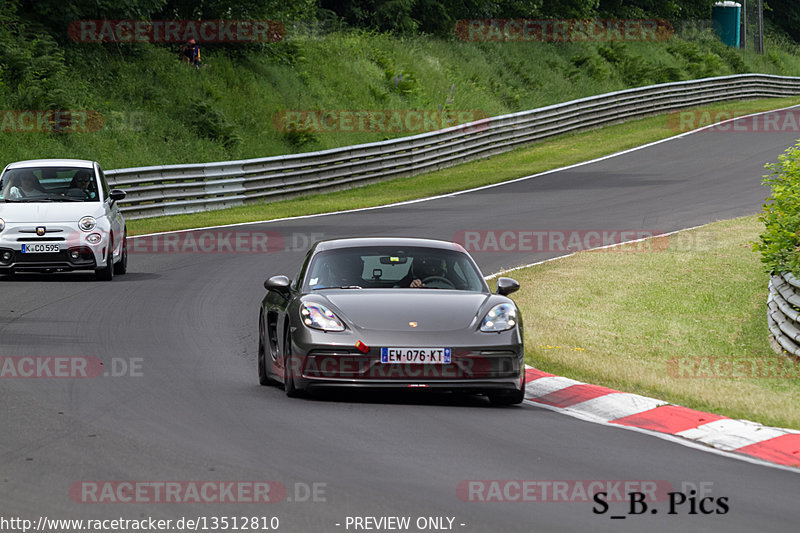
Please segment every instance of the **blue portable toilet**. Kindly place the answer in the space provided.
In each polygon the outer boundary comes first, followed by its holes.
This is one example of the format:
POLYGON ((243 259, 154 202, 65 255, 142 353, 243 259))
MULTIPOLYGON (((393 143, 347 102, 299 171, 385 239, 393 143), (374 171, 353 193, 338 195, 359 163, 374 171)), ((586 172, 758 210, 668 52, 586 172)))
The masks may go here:
POLYGON ((737 2, 726 0, 727 1, 716 2, 712 9, 712 23, 714 31, 726 45, 738 48, 740 45, 740 30, 741 4, 737 2))

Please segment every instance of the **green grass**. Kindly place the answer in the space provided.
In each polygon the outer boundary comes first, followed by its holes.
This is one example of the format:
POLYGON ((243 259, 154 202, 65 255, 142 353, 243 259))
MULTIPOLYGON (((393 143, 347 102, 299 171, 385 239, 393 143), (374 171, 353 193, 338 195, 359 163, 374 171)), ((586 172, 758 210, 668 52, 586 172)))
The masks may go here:
POLYGON ((288 134, 274 125, 273 116, 286 110, 473 110, 491 117, 621 89, 657 83, 747 72, 800 75, 800 52, 787 44, 770 43, 770 53, 764 56, 728 48, 707 31, 677 36, 667 42, 593 43, 467 42, 423 36, 412 38, 358 31, 336 32, 319 37, 292 33, 285 41, 261 49, 203 48, 207 68, 196 70, 176 60, 176 46, 142 44, 114 46, 74 43, 37 45, 8 36, 0 27, 0 54, 4 63, 0 75, 0 110, 63 109, 98 111, 106 119, 102 129, 90 133, 52 134, 0 131, 0 164, 37 157, 77 157, 97 160, 107 169, 141 166, 219 161, 319 150, 409 135, 418 131, 346 131, 288 134))
POLYGON ((514 296, 525 317, 526 361, 539 369, 583 381, 666 400, 673 403, 736 418, 743 418, 781 427, 800 428, 800 362, 773 352, 768 343, 766 318, 767 276, 751 244, 764 229, 755 215, 716 223, 642 244, 582 253, 513 272, 523 289, 514 296), (785 369, 796 379, 780 379, 765 371, 750 378, 745 368, 754 363, 785 369), (734 361, 737 365, 736 377, 727 377, 721 365, 734 361), (671 366, 670 360, 680 361, 679 366, 671 366))
MULTIPOLYGON (((453 192, 504 181, 591 159, 679 134, 668 115, 659 115, 576 134, 565 135, 493 157, 409 178, 402 178, 349 190, 309 196, 266 204, 257 204, 209 212, 128 221, 129 233, 138 235, 157 232, 272 219, 381 205, 453 192)), ((702 108, 709 110, 727 110, 737 112, 761 111, 800 104, 800 97, 789 98, 724 102, 702 108)))

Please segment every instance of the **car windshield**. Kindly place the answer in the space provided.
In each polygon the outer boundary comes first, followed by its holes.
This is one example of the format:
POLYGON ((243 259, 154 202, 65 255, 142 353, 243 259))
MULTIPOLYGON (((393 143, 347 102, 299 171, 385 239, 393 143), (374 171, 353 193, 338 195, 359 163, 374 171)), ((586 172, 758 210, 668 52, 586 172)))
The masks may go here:
POLYGON ((422 247, 360 247, 329 250, 316 254, 308 268, 303 287, 304 292, 334 288, 371 289, 378 288, 408 288, 451 289, 480 292, 489 291, 477 268, 466 253, 456 250, 422 247))
POLYGON ((65 167, 28 167, 7 170, 0 178, 0 201, 11 202, 95 202, 99 201, 97 182, 93 169, 89 168, 65 167))

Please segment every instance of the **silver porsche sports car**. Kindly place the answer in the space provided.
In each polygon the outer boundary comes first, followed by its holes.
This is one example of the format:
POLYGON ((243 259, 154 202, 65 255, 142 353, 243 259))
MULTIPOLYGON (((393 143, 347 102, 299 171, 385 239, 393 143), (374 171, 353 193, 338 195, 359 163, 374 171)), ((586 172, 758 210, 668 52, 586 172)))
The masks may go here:
POLYGON ((423 388, 486 394, 494 405, 520 404, 524 393, 524 357, 522 316, 508 295, 519 288, 519 283, 509 278, 498 278, 496 294, 491 293, 472 257, 458 244, 442 241, 412 238, 352 238, 316 242, 309 251, 295 280, 283 275, 271 277, 264 284, 268 292, 261 303, 259 325, 258 374, 261 385, 282 383, 289 397, 326 387, 423 388))

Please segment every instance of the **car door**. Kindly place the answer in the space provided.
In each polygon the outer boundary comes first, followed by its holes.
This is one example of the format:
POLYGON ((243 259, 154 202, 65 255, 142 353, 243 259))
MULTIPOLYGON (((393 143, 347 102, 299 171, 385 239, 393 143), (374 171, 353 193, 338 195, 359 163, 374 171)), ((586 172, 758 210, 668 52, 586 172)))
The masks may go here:
POLYGON ((110 189, 104 174, 100 166, 96 164, 96 168, 102 190, 105 214, 110 222, 112 237, 114 244, 114 256, 117 257, 121 254, 124 235, 124 219, 121 213, 118 202, 112 201, 110 197, 110 189))

